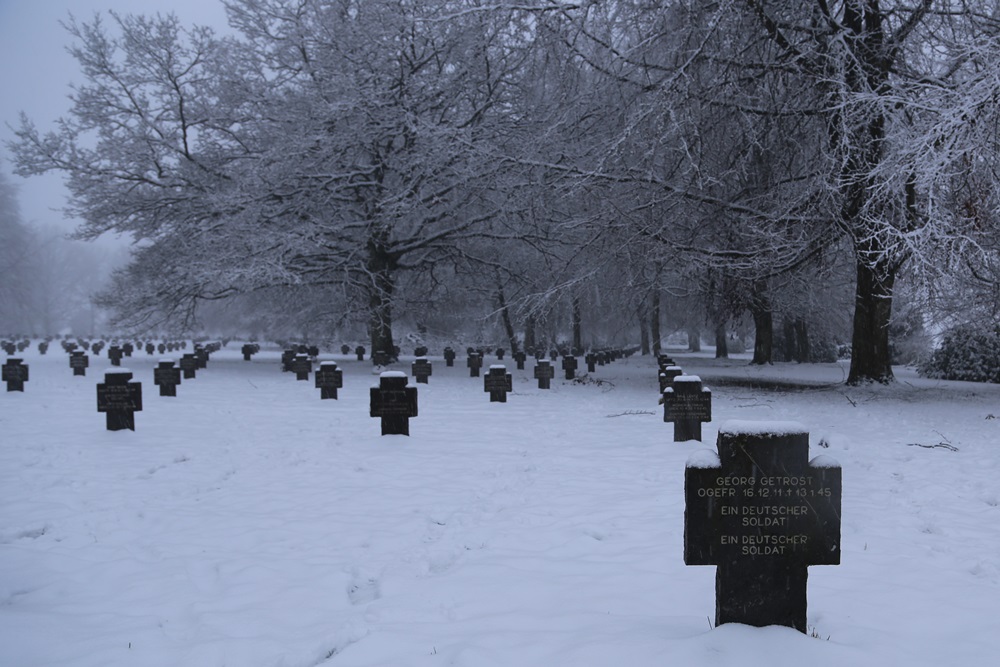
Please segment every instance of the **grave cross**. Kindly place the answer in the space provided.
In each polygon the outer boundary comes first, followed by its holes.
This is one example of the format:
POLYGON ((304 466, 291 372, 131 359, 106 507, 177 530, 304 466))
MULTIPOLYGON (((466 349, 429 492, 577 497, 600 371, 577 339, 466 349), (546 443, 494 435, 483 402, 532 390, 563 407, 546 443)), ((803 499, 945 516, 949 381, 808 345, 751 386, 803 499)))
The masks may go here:
POLYGON ((359 345, 355 348, 355 352, 358 361, 363 361, 366 350, 364 346, 359 345))
POLYGON ((73 376, 86 376, 86 370, 89 366, 89 357, 82 351, 75 350, 70 354, 69 361, 69 365, 73 370, 73 376))
POLYGON ((315 387, 321 389, 321 399, 338 399, 338 389, 343 387, 343 372, 337 366, 336 362, 330 361, 325 361, 320 363, 320 367, 315 374, 315 387))
POLYGON ((524 351, 519 350, 514 352, 512 356, 516 363, 516 368, 519 370, 524 370, 524 366, 526 358, 526 355, 524 351))
POLYGON ((450 347, 445 347, 443 354, 447 367, 453 367, 456 356, 455 351, 450 347))
POLYGON ((293 363, 297 355, 297 351, 294 349, 285 349, 282 353, 281 358, 282 372, 291 372, 293 363))
POLYGON ((197 361, 193 353, 186 353, 182 355, 179 365, 183 372, 183 379, 196 379, 197 361))
POLYGON ((123 355, 123 351, 122 348, 116 345, 111 345, 108 349, 107 355, 110 361, 113 366, 120 366, 123 355))
POLYGON ((6 363, 0 369, 0 375, 2 375, 2 381, 6 383, 8 392, 24 392, 24 384, 29 378, 29 367, 22 364, 23 360, 20 358, 8 358, 6 363))
POLYGON ((588 373, 592 373, 596 372, 597 355, 590 351, 585 357, 585 362, 587 365, 588 373))
POLYGON ((507 392, 512 392, 512 378, 511 374, 507 373, 504 365, 491 365, 488 372, 484 377, 484 391, 490 393, 490 402, 507 402, 507 392))
POLYGON ((424 357, 419 357, 411 364, 411 373, 417 383, 429 384, 428 379, 432 374, 432 364, 424 357))
POLYGON ((253 355, 259 352, 259 345, 252 343, 247 343, 242 346, 241 351, 243 355, 244 361, 251 361, 253 355))
POLYGON ((578 361, 575 356, 564 356, 562 362, 562 369, 565 371, 565 380, 573 380, 575 377, 575 373, 578 367, 578 361))
POLYGON ((308 381, 310 372, 312 371, 312 362, 306 354, 297 354, 291 364, 291 369, 296 375, 296 379, 300 381, 308 381))
POLYGON ((784 625, 806 633, 806 585, 809 565, 839 565, 842 477, 840 465, 825 455, 808 461, 808 432, 797 423, 728 421, 718 430, 717 453, 703 449, 688 460, 685 472, 684 562, 688 565, 716 565, 716 625, 733 622, 755 626, 784 625))
POLYGON ((667 366, 661 366, 658 374, 659 384, 659 389, 661 394, 669 387, 671 387, 675 378, 683 374, 683 370, 679 367, 675 365, 669 365, 667 366))
POLYGON ((154 384, 159 386, 159 393, 161 397, 176 397, 176 388, 181 382, 181 369, 176 367, 173 359, 161 359, 154 371, 154 384))
POLYGON ((106 430, 114 431, 126 429, 135 431, 134 418, 134 412, 142 410, 142 400, 141 383, 131 382, 132 374, 128 369, 116 369, 105 373, 105 382, 96 385, 97 393, 97 411, 106 413, 106 430))
POLYGON ((534 376, 538 381, 538 389, 550 389, 550 381, 554 376, 555 370, 550 361, 545 359, 538 359, 534 371, 534 376))
POLYGON ((673 385, 664 390, 663 395, 664 413, 663 422, 674 422, 674 442, 693 440, 701 441, 702 435, 701 422, 711 422, 711 390, 702 387, 701 377, 681 375, 674 378, 673 385))
POLYGON ((409 419, 417 416, 417 388, 407 386, 407 378, 404 373, 396 371, 389 371, 381 373, 379 386, 370 388, 370 417, 381 417, 381 429, 382 435, 394 434, 409 435, 409 419))
POLYGON ((479 377, 483 361, 482 357, 477 351, 468 352, 467 365, 470 371, 470 377, 479 377))

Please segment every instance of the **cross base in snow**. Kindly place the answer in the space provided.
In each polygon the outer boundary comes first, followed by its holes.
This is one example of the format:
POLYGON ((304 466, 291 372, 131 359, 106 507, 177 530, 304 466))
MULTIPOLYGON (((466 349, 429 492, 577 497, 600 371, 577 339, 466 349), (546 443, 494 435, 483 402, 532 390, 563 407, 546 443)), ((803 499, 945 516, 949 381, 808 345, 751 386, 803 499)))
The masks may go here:
POLYGON ((783 625, 806 633, 806 586, 808 565, 840 564, 841 469, 834 460, 821 456, 808 462, 808 433, 797 424, 758 422, 728 422, 719 429, 716 454, 702 450, 689 459, 685 472, 684 558, 686 565, 716 565, 716 624, 741 623, 754 626, 783 625))

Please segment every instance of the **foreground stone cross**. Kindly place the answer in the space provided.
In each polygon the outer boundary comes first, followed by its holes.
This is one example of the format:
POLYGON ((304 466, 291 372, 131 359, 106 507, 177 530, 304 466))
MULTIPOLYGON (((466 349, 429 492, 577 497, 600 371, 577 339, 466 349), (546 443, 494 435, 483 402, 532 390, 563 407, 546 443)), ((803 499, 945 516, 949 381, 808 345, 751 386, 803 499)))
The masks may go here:
POLYGON ((409 435, 409 419, 417 416, 417 388, 407 386, 407 377, 404 373, 396 371, 381 372, 379 386, 370 388, 370 416, 381 418, 382 435, 395 434, 409 435))
POLYGON ((663 391, 664 414, 663 421, 674 423, 674 442, 702 439, 701 422, 711 422, 711 390, 702 387, 700 376, 681 375, 674 378, 672 386, 663 391))
POLYGON ((24 392, 24 384, 29 378, 29 367, 22 364, 23 360, 20 358, 8 358, 7 362, 0 368, 0 375, 2 375, 2 381, 6 383, 8 392, 24 392))
POLYGON ((739 623, 755 626, 782 625, 806 632, 806 585, 809 565, 839 565, 842 479, 840 464, 827 456, 819 456, 808 462, 808 432, 799 424, 788 422, 754 422, 732 421, 724 423, 718 433, 717 453, 704 449, 688 459, 685 477, 684 560, 687 565, 716 565, 716 624, 739 623))
POLYGON ((135 430, 134 419, 134 412, 142 410, 142 398, 141 383, 131 382, 132 374, 129 370, 123 368, 105 372, 105 382, 97 384, 97 410, 106 414, 106 430, 115 431, 124 429, 135 430))
POLYGON ((320 367, 315 374, 315 387, 321 389, 321 399, 338 399, 338 389, 343 387, 343 373, 334 361, 325 361, 320 363, 320 367))
POLYGON ((488 372, 484 377, 484 391, 490 393, 490 402, 507 402, 507 392, 512 392, 512 378, 511 374, 507 373, 504 365, 491 365, 488 372))
POLYGON ((154 384, 159 387, 159 395, 162 397, 176 397, 176 389, 177 385, 181 384, 181 369, 176 367, 173 359, 161 359, 154 371, 154 384))

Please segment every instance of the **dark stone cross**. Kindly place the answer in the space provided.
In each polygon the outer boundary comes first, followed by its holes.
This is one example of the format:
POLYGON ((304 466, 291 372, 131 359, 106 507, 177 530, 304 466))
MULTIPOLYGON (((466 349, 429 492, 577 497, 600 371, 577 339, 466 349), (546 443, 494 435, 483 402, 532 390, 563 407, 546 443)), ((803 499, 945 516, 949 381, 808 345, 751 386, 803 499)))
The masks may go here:
POLYGON ((131 357, 133 352, 135 348, 131 342, 125 342, 121 347, 123 352, 126 357, 131 357))
POLYGON ((162 397, 176 397, 176 389, 177 385, 181 384, 181 369, 176 367, 173 359, 161 359, 154 371, 154 384, 159 386, 159 395, 162 397))
POLYGON ((183 372, 183 379, 196 379, 197 360, 192 352, 183 354, 179 363, 180 367, 183 372))
POLYGON ((661 366, 658 374, 659 384, 659 390, 661 394, 669 387, 673 386, 673 382, 675 378, 683 374, 683 370, 679 367, 675 365, 661 366))
POLYGON ((364 346, 358 346, 355 348, 355 352, 358 361, 363 361, 366 350, 364 346))
POLYGON ((49 344, 46 340, 38 343, 38 350, 41 355, 45 355, 47 352, 49 344))
POLYGON ((504 365, 491 365, 488 372, 484 377, 484 391, 490 393, 490 402, 507 402, 507 392, 512 392, 512 378, 511 374, 507 373, 504 365))
POLYGON ((123 355, 123 351, 122 348, 116 345, 113 345, 108 348, 107 354, 110 361, 113 366, 120 366, 123 355))
POLYGON ((126 429, 135 431, 134 412, 142 410, 142 398, 141 383, 131 381, 132 373, 125 369, 106 372, 105 377, 105 382, 97 384, 97 410, 106 414, 106 430, 114 431, 126 429))
POLYGON ((343 374, 342 370, 338 369, 336 362, 330 361, 325 361, 320 363, 320 367, 315 374, 315 387, 321 389, 321 399, 338 399, 338 389, 343 387, 343 374))
POLYGON ((152 355, 154 354, 156 350, 156 346, 151 342, 147 342, 146 346, 145 344, 145 349, 147 353, 147 355, 152 355))
POLYGON ((308 381, 310 372, 312 371, 312 363, 309 357, 305 354, 297 354, 291 364, 291 369, 296 375, 296 379, 299 381, 308 381))
POLYGON ((591 352, 585 355, 585 362, 587 365, 588 373, 592 373, 596 372, 597 355, 591 352))
POLYGON ((702 422, 711 422, 711 390, 702 387, 701 377, 681 375, 674 378, 673 385, 663 392, 664 413, 663 422, 674 422, 674 442, 702 439, 702 422))
POLYGON ((688 565, 716 565, 716 624, 739 623, 755 626, 780 625, 806 632, 806 609, 807 567, 811 565, 836 565, 840 563, 842 471, 836 461, 823 455, 808 461, 808 433, 798 424, 786 422, 732 422, 725 422, 718 433, 717 453, 705 449, 689 458, 685 472, 684 562, 688 565))
POLYGON ((407 378, 405 374, 397 371, 389 371, 381 374, 379 386, 370 388, 370 417, 381 417, 381 429, 382 435, 394 434, 409 435, 409 419, 417 416, 417 388, 407 386, 407 378))
POLYGON ((298 353, 296 349, 284 349, 281 356, 282 372, 292 372, 292 365, 298 353))
POLYGON ((519 350, 513 353, 512 356, 516 363, 516 368, 519 370, 524 370, 524 366, 527 356, 524 351, 519 350))
POLYGON ((73 372, 73 376, 86 376, 86 370, 89 366, 89 357, 82 351, 74 351, 70 353, 69 361, 69 365, 73 372))
POLYGON ((496 356, 498 360, 503 360, 506 350, 503 348, 497 348, 495 352, 496 356))
POLYGON ((164 354, 168 346, 164 343, 162 342, 157 345, 157 350, 159 354, 164 354))
POLYGON ((241 351, 243 355, 244 361, 251 361, 253 355, 259 352, 259 345, 251 343, 247 343, 242 346, 241 351))
POLYGON ((341 349, 341 354, 346 355, 350 354, 350 346, 346 344, 343 344, 340 349, 341 349))
POLYGON ((538 381, 538 389, 550 389, 550 383, 552 378, 554 378, 555 370, 550 361, 543 359, 538 359, 534 371, 534 376, 538 381))
POLYGON ((199 345, 195 345, 193 353, 196 361, 198 369, 206 369, 209 358, 209 350, 199 345))
POLYGON ((562 368, 564 371, 566 380, 573 380, 575 377, 575 373, 578 367, 578 361, 575 356, 568 355, 563 357, 562 364, 562 368))
POLYGON ((559 352, 557 350, 554 349, 550 350, 549 355, 551 361, 555 361, 557 360, 559 356, 559 352))
POLYGON ((482 356, 476 351, 468 352, 467 365, 470 371, 470 377, 480 377, 480 370, 482 366, 483 360, 482 356))
POLYGON ((456 356, 455 351, 450 347, 445 347, 443 354, 447 367, 453 367, 456 356))
POLYGON ((432 364, 424 357, 419 357, 411 365, 411 373, 417 383, 429 384, 428 379, 432 374, 432 364))
POLYGON ((6 363, 0 369, 0 376, 2 376, 2 381, 6 383, 8 392, 24 392, 24 383, 29 380, 29 366, 23 364, 23 359, 19 358, 8 358, 6 363))

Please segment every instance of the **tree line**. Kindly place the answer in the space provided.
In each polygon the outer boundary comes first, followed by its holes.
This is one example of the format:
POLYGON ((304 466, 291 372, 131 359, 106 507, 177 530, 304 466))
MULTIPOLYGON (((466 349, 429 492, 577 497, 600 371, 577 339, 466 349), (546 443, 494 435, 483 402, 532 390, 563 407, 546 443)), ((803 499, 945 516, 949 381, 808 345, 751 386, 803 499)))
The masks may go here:
POLYGON ((191 324, 205 303, 230 302, 244 318, 335 329, 360 325, 369 333, 372 351, 392 351, 397 318, 446 317, 455 304, 472 303, 499 321, 514 350, 529 344, 562 311, 578 345, 584 319, 630 324, 657 346, 664 312, 677 324, 712 330, 721 349, 733 321, 753 322, 755 363, 772 361, 776 336, 788 355, 807 360, 819 341, 851 343, 850 383, 892 381, 890 331, 902 314, 919 321, 997 320, 997 104, 1000 87, 1000 12, 988 0, 758 0, 570 1, 538 0, 229 0, 226 4, 232 35, 182 24, 173 16, 110 15, 66 24, 85 82, 73 90, 71 113, 45 132, 23 117, 11 149, 19 175, 64 172, 71 194, 67 212, 82 219, 81 238, 119 231, 137 239, 132 259, 101 298, 130 327, 191 324))

